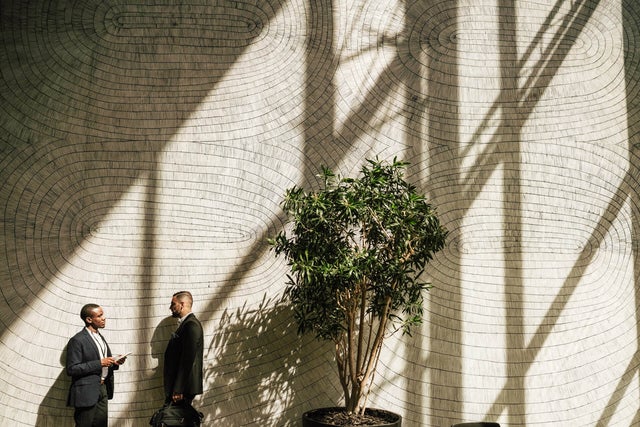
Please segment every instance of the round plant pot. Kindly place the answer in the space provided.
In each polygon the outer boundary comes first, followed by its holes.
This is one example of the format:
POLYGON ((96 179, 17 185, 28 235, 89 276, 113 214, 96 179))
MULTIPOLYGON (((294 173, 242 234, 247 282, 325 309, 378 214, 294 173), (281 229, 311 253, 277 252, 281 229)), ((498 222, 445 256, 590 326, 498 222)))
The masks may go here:
MULTIPOLYGON (((302 427, 332 427, 349 425, 351 424, 341 424, 338 422, 331 422, 332 414, 344 413, 344 407, 331 407, 329 408, 320 408, 309 411, 303 414, 302 419, 302 427)), ((363 427, 401 427, 402 417, 398 414, 386 410, 371 408, 365 409, 365 416, 371 418, 380 420, 367 424, 357 424, 363 427)))

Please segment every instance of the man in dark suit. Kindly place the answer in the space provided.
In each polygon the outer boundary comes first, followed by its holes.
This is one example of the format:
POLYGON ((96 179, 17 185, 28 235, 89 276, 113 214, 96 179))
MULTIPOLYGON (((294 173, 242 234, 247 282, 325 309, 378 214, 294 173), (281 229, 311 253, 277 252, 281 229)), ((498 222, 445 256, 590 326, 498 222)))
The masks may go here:
POLYGON ((170 309, 173 317, 179 319, 179 325, 177 329, 172 335, 168 343, 164 357, 164 389, 167 402, 176 402, 184 401, 190 404, 195 396, 203 392, 203 330, 201 324, 192 311, 193 301, 191 293, 187 291, 181 291, 174 294, 171 301, 170 309))
POLYGON ((114 385, 113 371, 125 362, 126 357, 114 358, 106 341, 98 331, 105 327, 106 321, 103 309, 98 304, 85 304, 81 310, 80 315, 86 326, 70 339, 67 347, 66 370, 72 381, 66 405, 75 407, 74 418, 77 427, 106 427, 108 420, 108 399, 113 399, 114 385))

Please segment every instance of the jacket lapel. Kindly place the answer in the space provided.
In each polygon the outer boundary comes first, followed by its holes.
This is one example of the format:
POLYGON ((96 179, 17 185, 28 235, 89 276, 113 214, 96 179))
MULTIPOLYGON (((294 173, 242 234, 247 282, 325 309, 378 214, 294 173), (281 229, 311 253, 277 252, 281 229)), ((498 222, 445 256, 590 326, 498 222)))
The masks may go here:
POLYGON ((92 350, 95 354, 95 358, 100 359, 101 359, 101 356, 99 351, 97 347, 97 345, 91 336, 89 331, 85 328, 82 330, 84 331, 83 338, 87 347, 92 349, 92 350))

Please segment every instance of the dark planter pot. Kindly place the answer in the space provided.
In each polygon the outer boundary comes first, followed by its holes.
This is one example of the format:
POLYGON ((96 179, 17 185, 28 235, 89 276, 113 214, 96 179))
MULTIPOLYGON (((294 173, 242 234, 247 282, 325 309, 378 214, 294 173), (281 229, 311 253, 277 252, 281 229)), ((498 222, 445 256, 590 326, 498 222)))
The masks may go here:
MULTIPOLYGON (((303 414, 302 419, 302 427, 333 427, 340 426, 340 424, 329 423, 319 420, 319 416, 327 412, 344 410, 344 408, 335 407, 333 408, 320 408, 309 411, 303 414)), ((374 424, 362 424, 362 427, 401 427, 402 421, 402 417, 398 414, 388 411, 379 409, 367 408, 365 411, 365 415, 378 416, 382 416, 387 420, 380 423, 374 424)))

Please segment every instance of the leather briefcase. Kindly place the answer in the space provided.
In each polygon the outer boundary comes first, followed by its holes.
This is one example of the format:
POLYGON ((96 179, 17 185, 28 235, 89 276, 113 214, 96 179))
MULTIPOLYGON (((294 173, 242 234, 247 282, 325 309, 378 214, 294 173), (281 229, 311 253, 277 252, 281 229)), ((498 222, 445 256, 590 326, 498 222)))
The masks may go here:
POLYGON ((195 409, 193 406, 185 402, 181 402, 175 403, 171 402, 166 404, 154 413, 150 420, 149 424, 153 427, 199 427, 203 418, 203 414, 195 409))

